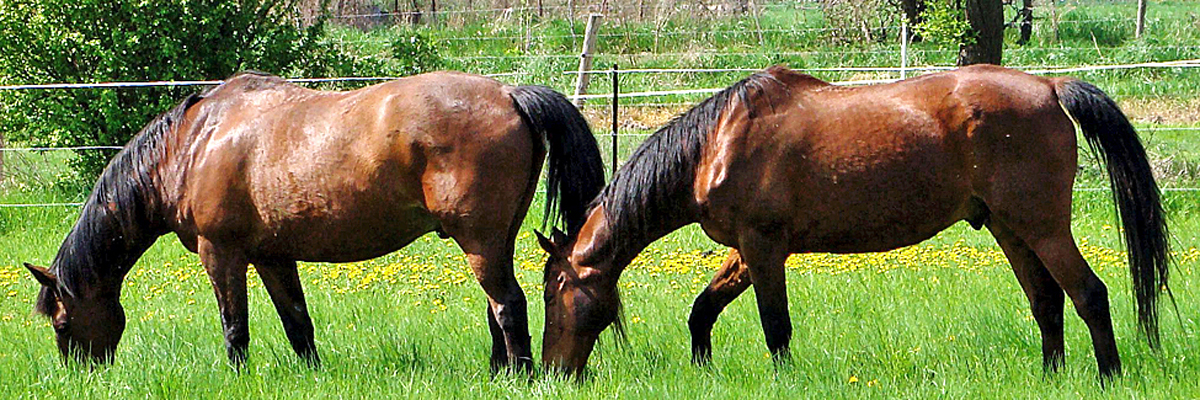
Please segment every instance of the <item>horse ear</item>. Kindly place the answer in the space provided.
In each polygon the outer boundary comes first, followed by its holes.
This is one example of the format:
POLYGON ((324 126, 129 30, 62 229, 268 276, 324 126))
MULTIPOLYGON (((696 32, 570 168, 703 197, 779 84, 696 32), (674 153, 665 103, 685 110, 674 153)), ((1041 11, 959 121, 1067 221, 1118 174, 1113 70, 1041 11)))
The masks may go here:
POLYGON ((562 231, 555 227, 552 231, 551 240, 554 244, 558 246, 565 245, 568 240, 568 236, 562 231))
POLYGON ((57 284, 57 277, 45 267, 36 266, 25 262, 24 265, 33 275, 36 280, 43 285, 49 287, 55 287, 57 284))
POLYGON ((557 253, 557 249, 554 243, 540 232, 536 230, 533 230, 538 240, 539 244, 543 250, 552 255, 557 253))

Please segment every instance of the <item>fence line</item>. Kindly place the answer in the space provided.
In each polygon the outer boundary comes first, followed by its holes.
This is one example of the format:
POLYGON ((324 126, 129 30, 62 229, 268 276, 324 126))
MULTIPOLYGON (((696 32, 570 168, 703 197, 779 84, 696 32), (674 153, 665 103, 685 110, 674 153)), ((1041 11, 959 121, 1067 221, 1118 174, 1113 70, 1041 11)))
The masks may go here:
MULTIPOLYGON (((213 86, 223 84, 225 80, 188 80, 184 81, 157 81, 123 82, 79 83, 22 84, 0 86, 0 90, 27 90, 50 89, 80 89, 113 88, 162 87, 201 86, 213 86)), ((404 78, 399 76, 378 76, 376 77, 338 77, 316 78, 284 78, 285 81, 293 83, 319 83, 342 82, 383 81, 404 78)), ((482 74, 488 77, 500 77, 526 75, 524 72, 508 72, 504 73, 482 74)))
MULTIPOLYGON (((597 57, 628 57, 633 58, 688 57, 709 56, 713 57, 782 56, 825 55, 866 54, 898 54, 899 50, 883 49, 876 50, 842 51, 823 51, 819 50, 803 51, 787 51, 766 53, 760 52, 708 52, 704 51, 690 52, 634 53, 598 53, 597 57)), ((463 60, 520 59, 544 59, 577 58, 578 54, 526 54, 524 55, 487 55, 447 57, 448 59, 463 60)), ((1114 47, 1026 47, 1022 48, 1007 49, 1006 52, 1032 52, 1045 51, 1071 52, 1082 51, 1091 52, 1118 49, 1114 47)), ((1160 50, 1171 49, 1198 50, 1200 46, 1147 46, 1136 48, 1142 50, 1160 50)), ((911 49, 909 53, 918 54, 957 53, 958 49, 911 49)))
MULTIPOLYGON (((606 70, 574 71, 564 71, 563 74, 611 74, 615 72, 619 74, 647 74, 670 73, 712 73, 735 72, 756 72, 761 71, 765 68, 708 68, 686 69, 681 68, 659 69, 640 69, 606 70)), ((924 67, 852 67, 830 68, 793 68, 793 70, 804 71, 832 72, 841 71, 851 71, 868 72, 873 71, 894 72, 903 70, 910 71, 920 71, 924 70, 935 71, 956 69, 958 67, 926 66, 924 67)), ((1023 67, 1006 67, 1008 68, 1019 69, 1023 67)))
MULTIPOLYGON (((609 38, 653 36, 720 35, 726 34, 739 35, 770 33, 791 33, 820 32, 838 30, 840 28, 814 28, 778 28, 713 31, 653 31, 614 33, 603 33, 596 36, 603 38, 609 38)), ((433 37, 437 41, 453 42, 458 41, 492 41, 515 40, 533 40, 579 38, 582 34, 551 35, 522 35, 454 37, 433 37)), ((1094 20, 1082 20, 1062 21, 1058 24, 1108 22, 1133 22, 1133 19, 1096 19, 1094 20)), ((375 43, 375 40, 365 39, 358 39, 350 40, 340 39, 335 42, 343 44, 375 43)), ((872 27, 872 29, 900 29, 901 26, 872 27)))
MULTIPOLYGON (((842 28, 812 27, 814 28, 777 28, 710 31, 640 31, 620 33, 607 33, 596 35, 601 38, 614 38, 654 36, 658 37, 665 36, 733 35, 749 35, 767 33, 790 33, 823 32, 845 30, 842 28)), ((549 35, 521 36, 512 35, 508 36, 468 37, 449 37, 435 38, 439 41, 473 41, 539 39, 555 39, 576 38, 581 35, 549 35)), ((1098 20, 1084 20, 1062 21, 1059 25, 1075 23, 1118 22, 1133 22, 1133 19, 1102 19, 1098 20)), ((900 25, 893 26, 871 27, 872 30, 880 29, 887 30, 900 30, 900 25)), ((343 43, 356 43, 367 42, 367 40, 360 40, 356 41, 343 41, 343 43)))
POLYGON ((46 151, 69 150, 119 150, 124 148, 124 146, 74 146, 72 147, 36 147, 14 148, 0 148, 0 152, 34 151, 46 151))
MULTIPOLYGON (((164 87, 183 86, 214 85, 223 84, 223 80, 153 81, 130 82, 23 84, 0 86, 0 90, 76 89, 99 88, 164 87)), ((1075 72, 1148 68, 1185 68, 1200 67, 1200 59, 1184 59, 1171 61, 1051 68, 1027 70, 1030 74, 1051 74, 1075 72)), ((761 69, 731 68, 729 69, 648 69, 618 70, 617 73, 665 73, 757 71, 761 69)), ((403 77, 331 77, 329 78, 289 78, 284 80, 291 82, 302 83, 393 80, 403 77)), ((713 88, 670 91, 651 91, 620 94, 619 97, 643 97, 688 94, 713 93, 724 88, 713 88)), ((841 68, 802 68, 798 70, 817 71, 900 71, 899 67, 845 67, 841 68)), ((856 85, 894 82, 899 79, 877 79, 871 80, 831 82, 836 85, 856 85)), ((953 69, 953 67, 930 66, 905 68, 912 71, 953 69)), ((526 75, 522 72, 509 72, 484 75, 492 77, 526 75)), ((611 69, 586 72, 590 74, 612 74, 611 69)), ((610 94, 577 96, 581 98, 611 97, 610 94)), ((563 74, 578 74, 578 71, 567 71, 563 74)), ((1015 69, 1034 67, 1014 66, 1015 69)), ((576 58, 578 55, 564 57, 576 58)))
MULTIPOLYGON (((1086 66, 1056 69, 1048 69, 1025 71, 1032 74, 1053 74, 1086 71, 1116 70, 1140 68, 1185 68, 1200 67, 1200 59, 1188 59, 1163 62, 1086 66)), ((709 88, 707 89, 695 89, 668 91, 655 91, 624 93, 617 94, 622 98, 648 97, 713 93, 723 90, 725 88, 709 88)), ((901 80, 894 78, 892 79, 881 79, 829 82, 834 85, 860 85, 889 83, 901 80)), ((569 96, 574 98, 587 99, 612 97, 611 94, 595 94, 591 95, 569 96)))
MULTIPOLYGON (((1122 65, 1118 68, 1111 65, 1089 66, 1005 66, 1006 68, 1022 70, 1031 74, 1076 72, 1106 69, 1124 69, 1154 67, 1172 68, 1177 67, 1191 67, 1200 66, 1200 58, 1159 62, 1151 62, 1122 65), (1098 67, 1115 67, 1113 68, 1096 68, 1098 67)), ((651 69, 596 70, 586 71, 564 71, 563 74, 571 75, 576 74, 610 74, 614 73, 623 74, 693 73, 755 72, 761 71, 765 68, 697 68, 693 69, 681 68, 651 69)), ((958 66, 913 66, 911 67, 839 67, 817 68, 792 68, 799 71, 834 72, 888 72, 911 71, 941 71, 958 69, 958 66)))
MULTIPOLYGON (((399 17, 417 15, 479 14, 494 13, 513 13, 519 11, 559 10, 568 9, 577 10, 585 13, 592 9, 592 5, 578 5, 574 6, 560 5, 551 5, 549 6, 516 6, 504 8, 467 9, 455 10, 409 10, 354 14, 330 15, 329 18, 336 19, 399 17)), ((707 7, 702 5, 678 4, 658 4, 642 6, 624 7, 610 4, 607 9, 617 11, 628 8, 661 10, 666 9, 673 10, 702 9, 711 10, 707 7)), ((752 7, 760 9, 783 8, 803 10, 820 10, 820 6, 808 6, 783 3, 756 4, 752 7)), ((308 21, 318 17, 309 17, 308 21)), ((598 10, 602 12, 606 10, 598 10)))
POLYGON ((84 203, 0 203, 0 208, 36 208, 59 207, 71 207, 82 206, 84 203))

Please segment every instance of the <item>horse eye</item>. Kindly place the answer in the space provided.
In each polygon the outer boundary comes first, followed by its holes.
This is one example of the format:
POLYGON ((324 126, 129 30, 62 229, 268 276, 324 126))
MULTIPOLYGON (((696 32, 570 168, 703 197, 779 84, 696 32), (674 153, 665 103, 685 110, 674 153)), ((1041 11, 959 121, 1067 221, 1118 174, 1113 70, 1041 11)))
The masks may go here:
POLYGON ((565 280, 565 276, 563 275, 559 275, 556 280, 556 283, 563 283, 565 280))

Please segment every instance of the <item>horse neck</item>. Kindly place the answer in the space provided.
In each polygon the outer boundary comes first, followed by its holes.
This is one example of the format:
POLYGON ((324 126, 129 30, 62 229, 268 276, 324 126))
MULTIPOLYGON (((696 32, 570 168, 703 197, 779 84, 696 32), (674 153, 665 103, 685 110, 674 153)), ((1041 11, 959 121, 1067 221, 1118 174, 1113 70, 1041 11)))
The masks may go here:
POLYGON ((55 259, 53 269, 68 290, 73 290, 87 284, 119 287, 124 275, 157 238, 167 232, 160 179, 161 172, 159 167, 165 140, 153 141, 140 141, 122 151, 101 175, 90 197, 81 209, 80 216, 61 246, 55 259))
POLYGON ((625 225, 626 229, 613 229, 613 224, 608 224, 603 207, 597 207, 592 211, 589 220, 596 219, 598 223, 585 225, 576 241, 576 250, 581 246, 586 247, 582 254, 586 264, 600 266, 608 272, 618 275, 646 248, 655 241, 680 228, 698 221, 696 214, 690 211, 695 208, 693 203, 685 200, 686 196, 672 196, 679 199, 678 212, 662 214, 660 218, 647 219, 652 223, 642 225, 637 229, 631 229, 633 225, 625 225), (589 230, 589 225, 595 226, 589 230))
POLYGON ((116 289, 132 266, 155 241, 162 234, 142 216, 123 212, 119 207, 114 209, 101 204, 93 198, 84 207, 80 217, 62 244, 55 259, 53 269, 62 284, 72 292, 76 292, 86 287, 95 290, 116 289))

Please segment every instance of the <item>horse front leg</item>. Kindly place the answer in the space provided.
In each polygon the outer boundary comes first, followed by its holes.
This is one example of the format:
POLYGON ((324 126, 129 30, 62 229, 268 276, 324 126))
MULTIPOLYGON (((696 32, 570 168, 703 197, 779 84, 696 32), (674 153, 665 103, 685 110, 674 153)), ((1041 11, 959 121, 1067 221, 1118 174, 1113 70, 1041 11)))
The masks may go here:
POLYGON ((713 327, 724 308, 751 286, 751 281, 749 271, 735 248, 730 253, 719 270, 710 283, 695 299, 688 321, 692 342, 692 362, 698 365, 703 365, 711 361, 712 353, 711 335, 713 327))
POLYGON ((315 346, 313 325, 306 304, 295 261, 280 261, 258 262, 255 266, 262 281, 270 296, 280 318, 287 337, 295 353, 312 367, 320 367, 320 359, 315 346))
POLYGON ((755 291, 758 308, 767 346, 776 362, 790 360, 789 345, 792 332, 786 288, 784 264, 789 254, 786 237, 778 232, 764 232, 758 229, 747 229, 739 233, 739 252, 748 270, 755 291))
POLYGON ((213 286, 215 296, 220 310, 228 358, 231 364, 239 370, 244 366, 249 340, 247 295, 246 276, 248 262, 241 252, 221 248, 206 239, 200 238, 197 249, 213 286))

